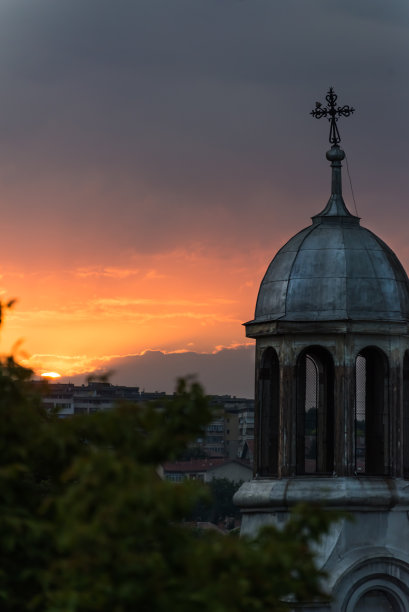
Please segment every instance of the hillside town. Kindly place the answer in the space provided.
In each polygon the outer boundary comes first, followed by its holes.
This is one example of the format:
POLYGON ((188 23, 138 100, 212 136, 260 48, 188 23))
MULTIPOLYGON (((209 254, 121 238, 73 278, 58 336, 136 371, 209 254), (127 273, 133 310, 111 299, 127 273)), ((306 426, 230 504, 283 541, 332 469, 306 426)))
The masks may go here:
MULTIPOLYGON (((166 463, 160 467, 160 474, 164 479, 175 482, 180 482, 187 479, 209 482, 214 479, 225 479, 233 483, 237 483, 250 480, 253 472, 254 432, 254 400, 226 395, 213 395, 208 398, 214 412, 214 419, 204 428, 202 437, 198 437, 180 460, 166 463)), ((110 410, 119 402, 130 402, 137 403, 151 401, 161 402, 173 397, 163 392, 142 392, 138 386, 124 386, 98 381, 91 381, 86 384, 78 385, 71 383, 47 383, 45 387, 42 380, 33 384, 45 389, 42 395, 44 407, 50 410, 57 411, 60 418, 68 418, 96 412, 110 410)))

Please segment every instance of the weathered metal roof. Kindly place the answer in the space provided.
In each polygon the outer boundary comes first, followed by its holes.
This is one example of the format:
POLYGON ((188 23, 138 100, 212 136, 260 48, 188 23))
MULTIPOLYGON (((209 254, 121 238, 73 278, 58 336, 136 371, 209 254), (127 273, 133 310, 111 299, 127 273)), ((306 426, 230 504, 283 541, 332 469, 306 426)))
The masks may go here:
POLYGON ((358 218, 349 213, 342 198, 340 172, 343 153, 339 148, 334 147, 327 155, 333 168, 332 193, 327 205, 321 213, 313 217, 313 224, 295 235, 278 252, 269 266, 260 287, 256 306, 255 321, 284 320, 292 321, 364 320, 397 321, 409 321, 409 281, 405 271, 393 251, 375 234, 361 226, 358 218))
POLYGON ((386 244, 370 231, 357 224, 351 225, 321 222, 304 229, 290 240, 277 254, 269 266, 261 285, 257 301, 255 319, 259 321, 282 319, 291 320, 325 320, 344 319, 409 321, 409 283, 406 273, 396 256, 386 244))

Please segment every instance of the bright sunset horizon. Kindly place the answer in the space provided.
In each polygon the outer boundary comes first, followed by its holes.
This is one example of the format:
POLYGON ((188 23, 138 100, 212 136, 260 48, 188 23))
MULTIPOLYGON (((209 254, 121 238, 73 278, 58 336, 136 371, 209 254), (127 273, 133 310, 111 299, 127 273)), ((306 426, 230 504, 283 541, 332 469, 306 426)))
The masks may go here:
MULTIPOLYGON (((320 0, 316 3, 218 0, 143 0, 113 3, 106 0, 5 0, 0 7, 0 73, 2 78, 0 126, 0 197, 2 216, 0 256, 0 295, 4 302, 16 297, 17 302, 6 314, 1 333, 1 353, 14 352, 21 363, 33 369, 37 377, 60 374, 51 380, 83 382, 89 374, 112 371, 110 382, 171 393, 178 375, 196 374, 209 393, 254 396, 254 343, 246 338, 242 323, 252 320, 260 281, 277 250, 324 208, 330 194, 330 168, 324 154, 329 147, 327 121, 316 121, 309 115, 317 100, 324 101, 328 86, 334 86, 340 103, 352 105, 357 112, 342 127, 342 138, 361 224, 377 233, 395 252, 409 271, 408 126, 404 113, 409 97, 407 73, 409 8, 403 0, 389 4, 364 0, 360 3, 320 0)), ((344 197, 349 210, 356 215, 346 164, 343 168, 344 197)))

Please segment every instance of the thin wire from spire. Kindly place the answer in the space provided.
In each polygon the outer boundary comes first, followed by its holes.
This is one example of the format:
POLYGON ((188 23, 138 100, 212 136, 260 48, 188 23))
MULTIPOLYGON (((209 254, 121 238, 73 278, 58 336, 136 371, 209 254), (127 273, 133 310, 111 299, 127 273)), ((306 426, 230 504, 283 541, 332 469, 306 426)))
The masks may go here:
POLYGON ((356 216, 360 216, 359 215, 353 189, 351 177, 349 169, 348 160, 348 158, 346 154, 345 153, 345 157, 347 172, 349 180, 352 197, 355 209, 356 215, 356 216))

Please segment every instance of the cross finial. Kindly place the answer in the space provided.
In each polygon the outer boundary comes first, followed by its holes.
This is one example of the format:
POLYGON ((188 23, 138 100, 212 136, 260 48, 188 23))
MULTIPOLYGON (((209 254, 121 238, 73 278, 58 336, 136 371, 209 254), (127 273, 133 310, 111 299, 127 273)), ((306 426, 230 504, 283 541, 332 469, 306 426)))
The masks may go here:
POLYGON ((355 109, 346 105, 341 107, 336 105, 337 96, 331 86, 326 96, 328 107, 323 107, 321 103, 317 102, 314 110, 310 113, 313 117, 318 119, 324 117, 328 118, 330 122, 330 128, 329 141, 332 145, 337 146, 341 139, 337 125, 338 117, 342 116, 347 117, 353 113, 355 109))

